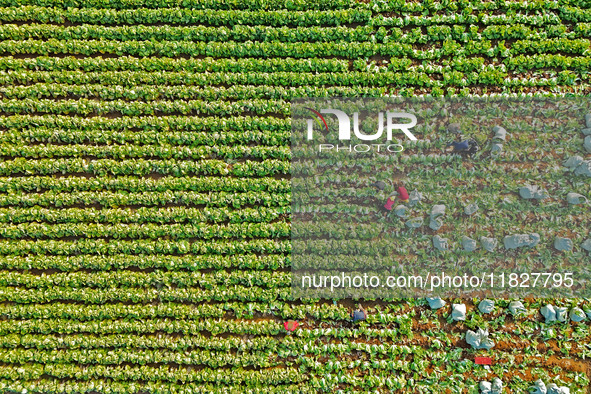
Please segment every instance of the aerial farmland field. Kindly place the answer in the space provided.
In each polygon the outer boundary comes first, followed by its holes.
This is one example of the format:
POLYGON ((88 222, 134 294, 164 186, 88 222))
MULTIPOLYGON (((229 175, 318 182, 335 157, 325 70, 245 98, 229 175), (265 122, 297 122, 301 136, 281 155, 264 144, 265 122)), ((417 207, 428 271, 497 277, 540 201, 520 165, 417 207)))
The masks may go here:
POLYGON ((591 1, 519 1, 277 0, 0 0, 0 393, 489 393, 591 393, 591 285, 582 280, 591 275, 591 1), (397 293, 339 290, 301 295, 295 285, 305 267, 321 272, 336 263, 350 272, 381 267, 400 278, 434 262, 450 263, 449 275, 495 276, 503 291, 397 293), (363 162, 364 144, 336 147, 337 114, 319 105, 400 100, 417 113, 415 133, 398 133, 391 142, 403 148, 383 151, 363 162), (317 138, 321 154, 301 153, 299 143, 317 138))

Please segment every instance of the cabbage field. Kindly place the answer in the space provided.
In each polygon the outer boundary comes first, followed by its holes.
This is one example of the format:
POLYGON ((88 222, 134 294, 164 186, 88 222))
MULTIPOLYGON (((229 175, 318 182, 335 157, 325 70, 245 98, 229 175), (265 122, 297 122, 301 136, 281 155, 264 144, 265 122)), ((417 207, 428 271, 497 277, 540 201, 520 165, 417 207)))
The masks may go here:
MULTIPOLYGON (((472 97, 585 96, 591 93, 591 2, 562 0, 475 1, 325 0, 0 0, 0 393, 315 393, 319 392, 434 393, 591 393, 591 302, 585 298, 424 299, 299 299, 292 294, 291 249, 291 99, 306 97, 472 97), (353 325, 349 315, 360 300, 368 312, 367 320, 353 325), (300 323, 294 331, 285 330, 288 319, 300 323), (481 365, 476 357, 489 357, 490 365, 481 365)), ((532 128, 526 124, 505 124, 501 147, 493 145, 493 126, 463 129, 482 149, 470 160, 446 153, 447 134, 432 130, 396 159, 397 174, 422 194, 421 213, 426 218, 435 203, 448 207, 442 226, 417 228, 401 256, 411 262, 428 261, 435 252, 453 256, 469 234, 478 245, 477 256, 483 256, 494 241, 494 258, 543 262, 545 267, 571 265, 587 273, 591 257, 591 171, 591 117, 570 118, 566 130, 549 121, 532 128), (464 208, 477 201, 479 211, 467 220, 464 208)), ((384 203, 369 186, 360 208, 371 217, 384 203)), ((323 194, 333 199, 340 212, 347 209, 339 195, 323 194)))

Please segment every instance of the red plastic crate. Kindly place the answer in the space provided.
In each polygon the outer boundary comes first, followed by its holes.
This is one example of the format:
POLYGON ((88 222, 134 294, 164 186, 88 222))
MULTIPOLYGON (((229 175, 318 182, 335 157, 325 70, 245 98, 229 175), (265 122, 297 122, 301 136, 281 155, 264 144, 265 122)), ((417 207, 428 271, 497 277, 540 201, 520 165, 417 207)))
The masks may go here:
POLYGON ((492 359, 489 357, 475 357, 475 362, 476 364, 485 365, 491 365, 492 363, 492 359))

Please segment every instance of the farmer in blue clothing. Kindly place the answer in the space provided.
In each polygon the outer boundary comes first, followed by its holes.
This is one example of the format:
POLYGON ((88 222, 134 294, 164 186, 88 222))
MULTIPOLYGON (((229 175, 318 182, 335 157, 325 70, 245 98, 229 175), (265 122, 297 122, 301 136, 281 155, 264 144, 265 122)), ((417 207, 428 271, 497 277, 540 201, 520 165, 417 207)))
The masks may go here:
POLYGON ((453 153, 458 153, 462 155, 471 156, 479 150, 479 147, 476 141, 472 139, 468 139, 470 140, 456 141, 449 144, 448 143, 448 147, 451 146, 453 147, 453 153))
POLYGON ((469 148, 469 144, 467 140, 463 141, 453 142, 447 145, 449 146, 453 146, 453 148, 454 152, 458 152, 468 150, 469 148))
POLYGON ((358 309, 352 312, 351 316, 353 323, 364 320, 367 318, 367 313, 366 311, 361 304, 358 304, 358 309))
POLYGON ((462 140, 461 129, 459 124, 455 123, 448 126, 448 131, 456 135, 456 141, 450 143, 446 146, 453 146, 453 153, 458 153, 462 155, 471 156, 479 150, 478 143, 474 139, 462 140))

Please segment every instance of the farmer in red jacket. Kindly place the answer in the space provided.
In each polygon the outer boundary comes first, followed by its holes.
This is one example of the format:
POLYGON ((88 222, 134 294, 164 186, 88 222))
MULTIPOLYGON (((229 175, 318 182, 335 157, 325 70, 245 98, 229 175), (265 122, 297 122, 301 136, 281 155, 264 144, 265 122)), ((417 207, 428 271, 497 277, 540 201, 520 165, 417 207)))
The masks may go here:
POLYGON ((285 322, 284 323, 284 328, 289 332, 295 331, 299 325, 299 324, 297 321, 289 320, 285 322))
POLYGON ((407 203, 408 203, 409 199, 409 195, 405 187, 401 185, 397 188, 398 197, 402 202, 407 203))
MULTIPOLYGON (((397 187, 396 191, 398 198, 402 201, 400 202, 408 203, 409 199, 409 195, 405 187, 401 185, 397 187)), ((393 207, 395 201, 395 197, 393 196, 388 197, 388 198, 384 207, 386 210, 391 211, 393 207)))

